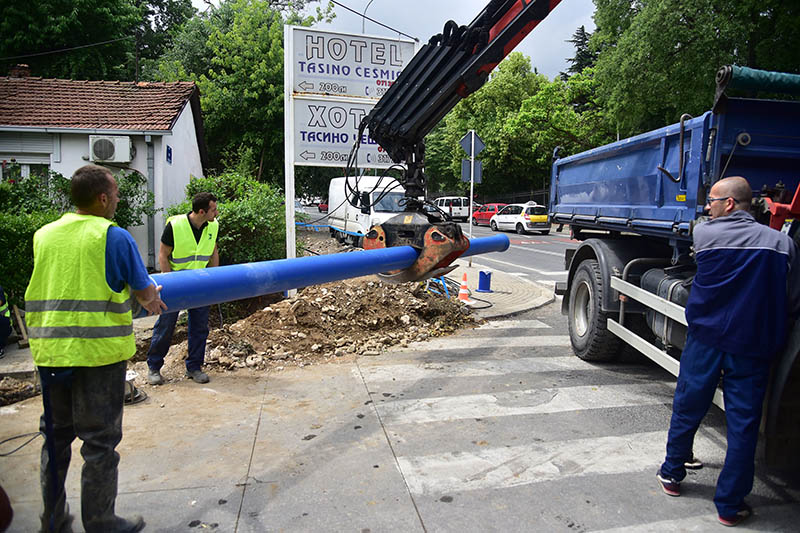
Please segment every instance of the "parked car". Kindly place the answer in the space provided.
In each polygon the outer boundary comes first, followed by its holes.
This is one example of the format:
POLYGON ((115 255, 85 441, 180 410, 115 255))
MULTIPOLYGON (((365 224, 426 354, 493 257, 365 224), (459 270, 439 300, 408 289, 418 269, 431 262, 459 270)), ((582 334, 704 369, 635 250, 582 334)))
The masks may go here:
POLYGON ((437 207, 449 215, 452 219, 466 221, 470 218, 469 208, 470 204, 468 197, 462 197, 449 196, 445 197, 436 198, 434 202, 437 207))
POLYGON ((508 204, 502 203, 488 203, 481 206, 473 212, 472 219, 472 225, 490 225, 490 220, 497 212, 508 204))
POLYGON ((525 234, 531 231, 538 230, 543 235, 547 235, 550 231, 550 222, 548 212, 546 207, 531 201, 524 204, 510 204, 505 207, 496 214, 490 218, 489 225, 493 231, 504 230, 515 231, 519 234, 525 234))
POLYGON ((323 212, 327 213, 328 211, 328 204, 327 200, 324 200, 319 203, 317 207, 318 207, 319 212, 323 212))

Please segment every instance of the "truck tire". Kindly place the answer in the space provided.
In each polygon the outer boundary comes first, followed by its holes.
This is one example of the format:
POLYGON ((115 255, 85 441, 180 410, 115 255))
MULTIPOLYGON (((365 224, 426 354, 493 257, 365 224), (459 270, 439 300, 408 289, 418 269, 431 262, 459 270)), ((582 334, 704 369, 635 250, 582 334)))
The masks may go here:
POLYGON ((496 231, 498 230, 496 222, 492 221, 491 220, 490 225, 492 231, 496 231))
POLYGON ((524 227, 521 223, 518 223, 515 229, 517 234, 521 235, 525 235, 527 233, 524 227))
POLYGON ((596 260, 587 259, 580 263, 573 278, 569 294, 568 317, 569 334, 574 353, 581 359, 586 361, 603 362, 615 360, 620 355, 621 347, 620 339, 607 330, 606 324, 608 315, 601 310, 604 287, 599 265, 596 260))

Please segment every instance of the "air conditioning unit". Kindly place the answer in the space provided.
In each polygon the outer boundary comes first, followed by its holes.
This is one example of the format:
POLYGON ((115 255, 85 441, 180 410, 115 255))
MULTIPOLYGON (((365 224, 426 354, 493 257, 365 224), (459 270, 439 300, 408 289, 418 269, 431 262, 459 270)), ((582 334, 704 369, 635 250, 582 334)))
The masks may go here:
POLYGON ((125 163, 130 162, 132 158, 131 141, 130 137, 126 136, 111 136, 89 135, 89 160, 95 162, 104 162, 125 163))

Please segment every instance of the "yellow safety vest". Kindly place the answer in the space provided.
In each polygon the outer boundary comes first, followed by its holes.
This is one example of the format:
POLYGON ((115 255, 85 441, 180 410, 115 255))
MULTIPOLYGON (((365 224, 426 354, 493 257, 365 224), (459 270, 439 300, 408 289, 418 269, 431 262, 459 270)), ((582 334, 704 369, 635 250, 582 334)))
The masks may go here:
POLYGON ((0 316, 3 316, 7 318, 10 318, 10 312, 8 306, 7 300, 4 300, 3 304, 1 305, 0 306, 0 316))
POLYGON ((67 213, 58 220, 38 229, 33 238, 34 270, 25 295, 26 320, 34 362, 37 366, 58 367, 86 366, 91 367, 108 365, 131 358, 136 349, 132 325, 131 298, 128 285, 120 293, 111 289, 106 280, 106 242, 108 228, 114 223, 102 217, 67 213))
POLYGON ((190 220, 187 215, 178 215, 169 218, 167 222, 171 224, 174 244, 173 249, 168 259, 172 270, 201 269, 206 267, 213 254, 215 248, 219 224, 216 220, 209 222, 204 229, 199 242, 195 239, 190 220))

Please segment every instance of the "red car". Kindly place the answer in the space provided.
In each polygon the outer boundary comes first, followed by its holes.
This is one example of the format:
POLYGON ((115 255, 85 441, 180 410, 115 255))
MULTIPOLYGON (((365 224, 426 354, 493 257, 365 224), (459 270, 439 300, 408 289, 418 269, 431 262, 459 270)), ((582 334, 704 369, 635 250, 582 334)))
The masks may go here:
POLYGON ((318 204, 318 208, 319 212, 323 212, 327 213, 328 211, 328 206, 329 208, 327 201, 323 201, 318 204))
POLYGON ((483 205, 472 213, 472 225, 489 225, 490 218, 508 204, 502 203, 488 203, 483 205))

